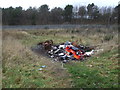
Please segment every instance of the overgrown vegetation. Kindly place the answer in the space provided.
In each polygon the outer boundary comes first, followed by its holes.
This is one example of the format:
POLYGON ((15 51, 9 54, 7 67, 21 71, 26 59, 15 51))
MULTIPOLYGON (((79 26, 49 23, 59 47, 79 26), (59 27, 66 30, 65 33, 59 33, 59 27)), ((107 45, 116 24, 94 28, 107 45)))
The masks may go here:
POLYGON ((109 40, 113 39, 113 35, 106 35, 104 38, 105 41, 111 41, 109 40))
POLYGON ((119 74, 118 65, 118 53, 117 49, 118 43, 117 38, 118 40, 117 31, 116 29, 110 29, 100 28, 99 31, 95 28, 91 29, 84 29, 80 28, 75 30, 71 29, 67 30, 36 30, 3 30, 3 78, 2 76, 3 82, 3 88, 59 88, 73 87, 88 88, 118 88, 118 72, 119 74), (36 44, 42 41, 48 40, 52 39, 54 42, 56 44, 68 41, 77 41, 79 45, 80 44, 86 45, 97 46, 96 49, 103 49, 103 51, 96 52, 96 54, 90 58, 82 62, 72 61, 64 65, 64 69, 61 64, 62 63, 56 62, 53 63, 49 58, 39 55, 31 51, 31 47, 36 47, 36 44), (107 37, 107 35, 112 35, 113 37, 106 41, 105 36, 107 37), (48 66, 45 68, 44 67, 42 71, 37 70, 43 65, 44 65, 48 66))
POLYGON ((30 46, 27 47, 28 44, 32 44, 30 42, 33 40, 31 36, 26 37, 22 37, 22 35, 20 40, 19 35, 20 33, 20 36, 22 32, 16 31, 3 31, 3 65, 2 63, 3 69, 3 88, 45 88, 50 87, 48 88, 57 87, 70 87, 65 83, 69 83, 69 78, 66 76, 70 76, 63 70, 65 69, 62 69, 61 65, 57 64, 58 63, 54 64, 50 61, 51 60, 40 55, 37 55, 30 50, 30 46), (48 66, 41 71, 37 70, 43 65, 44 65, 48 66), (29 39, 27 38, 31 39, 28 43, 24 42, 29 39), (4 35, 7 33, 9 33, 9 35, 7 36, 4 35), (58 78, 58 75, 62 75, 60 76, 58 78), (23 44, 20 43, 23 42, 23 44), (25 43, 25 47, 24 45, 25 43), (59 72, 60 71, 62 72, 59 72))

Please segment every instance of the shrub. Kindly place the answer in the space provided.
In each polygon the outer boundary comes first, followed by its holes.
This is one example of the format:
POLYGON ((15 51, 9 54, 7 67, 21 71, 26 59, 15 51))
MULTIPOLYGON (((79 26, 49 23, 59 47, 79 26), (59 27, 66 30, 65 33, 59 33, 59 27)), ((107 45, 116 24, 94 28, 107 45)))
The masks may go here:
POLYGON ((113 35, 106 35, 104 38, 105 41, 111 41, 109 40, 113 39, 113 35))

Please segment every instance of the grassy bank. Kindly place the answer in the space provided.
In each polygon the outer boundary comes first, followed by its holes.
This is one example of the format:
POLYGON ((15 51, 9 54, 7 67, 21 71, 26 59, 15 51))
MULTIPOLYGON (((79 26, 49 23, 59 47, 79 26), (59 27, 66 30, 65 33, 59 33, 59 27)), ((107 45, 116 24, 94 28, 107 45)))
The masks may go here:
POLYGON ((64 88, 69 87, 94 88, 101 88, 99 87, 106 88, 117 88, 118 86, 118 55, 117 48, 118 44, 117 40, 118 38, 117 34, 117 30, 103 28, 97 29, 95 28, 91 29, 85 28, 87 29, 63 30, 25 30, 7 30, 3 31, 3 84, 3 88, 44 88, 64 88), (79 45, 80 44, 93 46, 97 46, 96 49, 103 49, 103 51, 101 51, 89 58, 86 61, 80 62, 71 61, 63 66, 67 69, 64 69, 61 64, 62 63, 56 62, 51 62, 51 59, 35 53, 31 50, 31 47, 35 47, 37 43, 42 42, 40 41, 50 40, 51 38, 54 42, 56 44, 68 41, 77 41, 79 45), (43 70, 38 70, 42 65, 46 65, 46 68, 43 68, 43 70))

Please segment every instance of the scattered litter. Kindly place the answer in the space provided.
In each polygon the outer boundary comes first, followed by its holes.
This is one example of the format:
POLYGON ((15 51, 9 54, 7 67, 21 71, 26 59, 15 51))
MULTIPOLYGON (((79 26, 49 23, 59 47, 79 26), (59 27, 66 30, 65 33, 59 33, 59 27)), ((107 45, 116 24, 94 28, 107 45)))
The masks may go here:
POLYGON ((93 65, 86 65, 89 67, 93 67, 93 65))
MULTIPOLYGON (((45 68, 48 66, 44 65, 40 66, 38 65, 33 65, 34 68, 40 68, 36 70, 42 71, 44 67, 45 68)), ((35 69, 34 69, 30 71, 35 71, 35 69)))
POLYGON ((86 55, 89 56, 93 55, 95 50, 91 50, 90 52, 85 52, 86 55))
POLYGON ((37 70, 41 71, 44 69, 40 68, 37 70))
POLYGON ((46 66, 47 65, 43 65, 42 67, 41 65, 41 68, 45 68, 46 66))

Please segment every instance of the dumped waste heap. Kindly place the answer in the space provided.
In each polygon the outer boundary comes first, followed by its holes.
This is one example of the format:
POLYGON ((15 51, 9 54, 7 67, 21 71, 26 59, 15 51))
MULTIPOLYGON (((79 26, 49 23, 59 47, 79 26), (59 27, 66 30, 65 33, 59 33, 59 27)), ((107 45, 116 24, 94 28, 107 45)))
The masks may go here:
POLYGON ((83 60, 87 57, 90 57, 93 53, 94 55, 94 49, 95 48, 86 46, 80 45, 78 45, 74 42, 70 42, 68 41, 64 43, 62 43, 58 45, 54 45, 52 40, 48 40, 44 42, 41 42, 37 44, 39 48, 44 49, 44 50, 43 54, 45 52, 49 57, 53 58, 54 61, 61 61, 65 63, 69 61, 70 60, 75 60, 79 61, 83 60))

